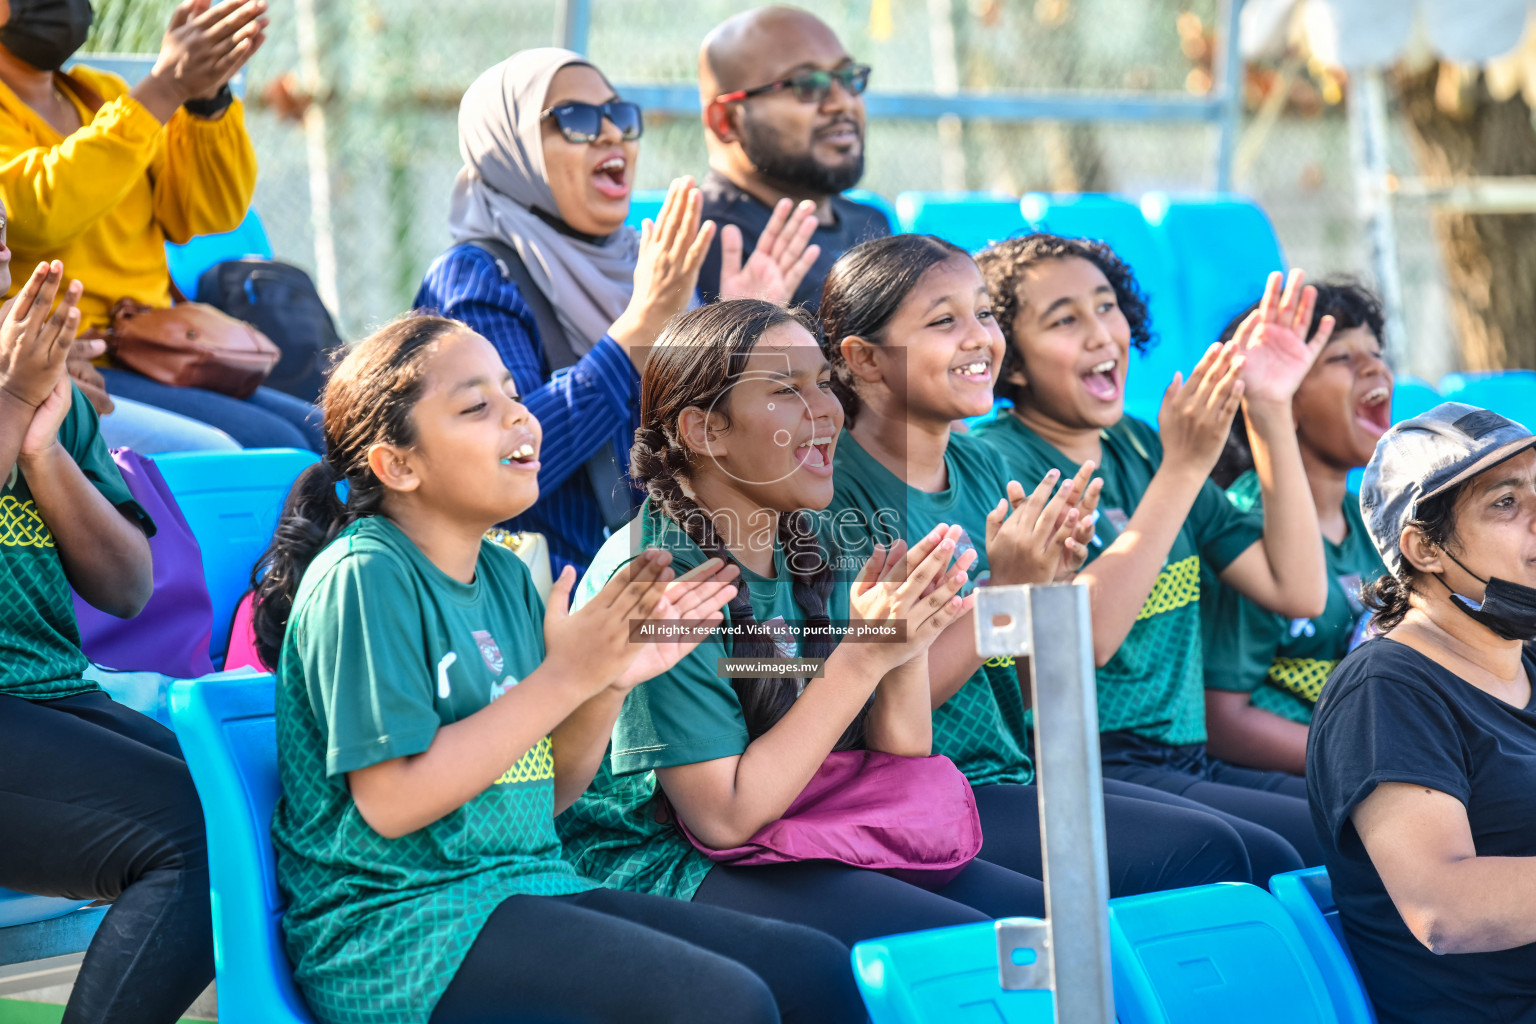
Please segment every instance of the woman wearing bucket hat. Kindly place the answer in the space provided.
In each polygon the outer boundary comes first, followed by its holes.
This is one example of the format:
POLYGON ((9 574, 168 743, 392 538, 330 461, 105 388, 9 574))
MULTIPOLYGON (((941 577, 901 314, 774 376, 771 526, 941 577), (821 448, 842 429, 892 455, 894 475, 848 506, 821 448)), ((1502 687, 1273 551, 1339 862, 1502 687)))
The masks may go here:
POLYGON ((1319 699, 1307 753, 1309 798, 1347 939, 1380 1021, 1536 1021, 1536 656, 1527 643, 1536 638, 1536 434, 1493 412, 1447 402, 1383 435, 1365 472, 1360 501, 1364 520, 1387 569, 1366 595, 1383 636, 1366 642, 1341 663, 1319 699))

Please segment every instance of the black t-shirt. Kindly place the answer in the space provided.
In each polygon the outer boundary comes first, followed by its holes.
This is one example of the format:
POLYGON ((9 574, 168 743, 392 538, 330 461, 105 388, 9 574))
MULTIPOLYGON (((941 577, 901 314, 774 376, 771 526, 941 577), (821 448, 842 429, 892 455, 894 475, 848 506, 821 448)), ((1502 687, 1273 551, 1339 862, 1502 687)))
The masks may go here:
MULTIPOLYGON (((711 171, 700 186, 703 196, 703 218, 715 221, 717 232, 702 266, 698 286, 702 300, 707 303, 718 299, 721 261, 721 232, 727 224, 736 224, 743 234, 743 260, 751 254, 759 237, 772 215, 771 209, 717 172, 711 171)), ((819 226, 810 241, 822 247, 820 254, 793 296, 793 303, 804 305, 814 312, 818 309, 823 283, 832 265, 843 252, 864 241, 887 236, 891 233, 889 222, 882 211, 837 195, 830 200, 836 223, 832 226, 819 226)))
MULTIPOLYGON (((1348 942, 1381 1022, 1536 1022, 1536 943, 1502 951, 1436 956, 1413 936, 1392 903, 1349 817, 1380 782, 1406 782, 1447 793, 1464 803, 1478 856, 1536 857, 1536 704, 1517 709, 1468 683, 1416 651, 1387 637, 1365 642, 1342 661, 1321 693, 1311 727, 1307 755, 1309 801, 1348 942)), ((1536 679, 1536 654, 1528 647, 1523 658, 1527 673, 1536 679)))

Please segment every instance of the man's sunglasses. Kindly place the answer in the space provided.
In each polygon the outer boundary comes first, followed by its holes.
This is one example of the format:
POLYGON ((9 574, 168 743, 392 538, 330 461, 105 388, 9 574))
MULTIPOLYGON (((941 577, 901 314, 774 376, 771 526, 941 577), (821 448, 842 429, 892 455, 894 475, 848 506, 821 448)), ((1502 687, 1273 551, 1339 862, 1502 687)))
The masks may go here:
POLYGON ((829 94, 834 81, 841 85, 850 95, 861 95, 867 86, 871 70, 870 65, 856 64, 829 71, 821 70, 800 72, 788 78, 757 87, 719 95, 715 98, 714 103, 729 103, 741 101, 755 96, 786 89, 792 90, 796 99, 803 103, 822 103, 829 94))
POLYGON ((602 119, 610 120, 620 132, 624 141, 634 141, 643 135, 643 121, 641 108, 636 103, 618 100, 612 100, 599 105, 582 102, 570 102, 550 108, 541 114, 541 119, 553 118, 566 141, 575 144, 589 144, 596 141, 602 133, 602 119))

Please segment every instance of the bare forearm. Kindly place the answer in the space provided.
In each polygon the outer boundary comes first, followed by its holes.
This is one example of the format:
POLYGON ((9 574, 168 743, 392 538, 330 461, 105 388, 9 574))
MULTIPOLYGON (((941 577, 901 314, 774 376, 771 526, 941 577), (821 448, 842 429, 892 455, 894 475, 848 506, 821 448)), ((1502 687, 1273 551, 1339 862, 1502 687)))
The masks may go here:
POLYGON ((38 512, 54 537, 57 550, 70 584, 90 605, 123 618, 132 618, 146 605, 153 588, 151 555, 147 540, 138 526, 128 520, 96 489, 61 445, 55 443, 39 454, 19 459, 17 465, 25 478, 38 512))
POLYGON ((130 95, 163 125, 168 123, 182 103, 187 99, 171 77, 153 71, 130 90, 130 95))
POLYGON ((821 766, 848 725, 860 711, 879 679, 878 670, 857 656, 854 645, 842 645, 828 658, 826 677, 811 681, 802 695, 779 721, 736 758, 730 777, 722 782, 695 782, 697 769, 709 770, 706 764, 657 769, 660 782, 691 831, 705 844, 718 850, 741 845, 765 825, 781 817, 821 766))
POLYGON ((1107 663, 1124 642, 1154 586, 1180 529, 1186 520, 1205 477, 1166 459, 1149 485, 1129 523, 1109 547, 1077 575, 1076 580, 1089 584, 1095 661, 1099 667, 1107 663))
POLYGON ((928 659, 924 656, 919 656, 889 672, 878 685, 866 719, 866 747, 871 750, 909 757, 925 757, 932 753, 932 711, 930 693, 928 659))
POLYGON ((362 816, 376 832, 388 838, 398 837, 432 824, 483 792, 574 712, 581 703, 583 690, 559 679, 547 666, 541 668, 483 709, 462 720, 440 728, 426 751, 349 774, 349 784, 362 816))
POLYGON ((936 710, 956 694, 986 661, 976 652, 974 611, 967 611, 940 634, 930 647, 928 655, 928 668, 931 710, 936 710))
POLYGON ((574 803, 591 783, 608 748, 615 720, 623 704, 624 695, 610 688, 585 702, 555 728, 551 734, 555 779, 555 801, 554 812, 557 816, 574 803))
POLYGON ((1425 946, 1437 954, 1491 952, 1510 949, 1536 942, 1536 857, 1471 857, 1437 867, 1433 886, 1426 888, 1423 901, 1406 901, 1398 907, 1410 929, 1425 946))
POLYGON ((1279 771, 1297 775, 1305 775, 1308 727, 1247 703, 1241 707, 1217 709, 1214 703, 1207 699, 1208 752, 1218 759, 1265 771, 1279 771))
POLYGON ((1247 430, 1262 494, 1264 517, 1262 544, 1269 571, 1268 578, 1256 581, 1262 593, 1246 595, 1256 603, 1288 617, 1309 618, 1323 613, 1327 599, 1326 566, 1316 509, 1296 440, 1294 423, 1289 403, 1275 406, 1256 406, 1246 410, 1247 430))
POLYGON ((0 387, 0 488, 9 480, 12 470, 16 467, 22 441, 36 410, 0 387))

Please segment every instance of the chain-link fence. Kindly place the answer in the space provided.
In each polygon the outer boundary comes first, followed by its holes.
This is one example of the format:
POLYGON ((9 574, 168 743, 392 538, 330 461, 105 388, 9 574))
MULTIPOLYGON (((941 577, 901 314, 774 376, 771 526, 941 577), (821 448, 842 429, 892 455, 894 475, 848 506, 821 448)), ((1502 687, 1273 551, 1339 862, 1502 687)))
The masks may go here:
MULTIPOLYGON (((255 201, 279 257, 314 271, 316 250, 311 174, 318 167, 329 187, 338 302, 344 333, 354 338, 409 306, 427 264, 446 244, 447 196, 459 162, 455 119, 460 93, 479 72, 519 49, 556 40, 557 0, 466 0, 444 5, 420 0, 273 0, 268 43, 247 68, 248 121, 262 167, 255 201), (325 131, 318 151, 297 117, 307 100, 296 21, 306 5, 313 10, 325 131)), ((813 5, 854 54, 875 66, 872 90, 923 92, 946 80, 964 89, 1081 89, 1173 93, 1210 89, 1213 0, 851 0, 813 5)), ((967 122, 955 147, 937 122, 879 119, 869 125, 865 186, 885 194, 957 185, 1008 190, 1202 191, 1215 185, 1216 129, 1200 124, 967 122)), ((1357 212, 1346 119, 1336 88, 1295 65, 1251 70, 1234 187, 1257 198, 1274 222, 1290 262, 1311 272, 1369 274, 1368 246, 1357 212), (1266 86, 1291 93, 1266 111, 1266 86)), ((731 0, 592 0, 588 50, 595 63, 615 82, 693 83, 698 44, 713 25, 750 4, 731 0)), ((1411 370, 1435 378, 1451 350, 1443 277, 1427 214, 1407 209, 1397 224, 1411 370)), ((675 175, 705 171, 705 150, 697 118, 649 113, 636 185, 661 189, 675 175)), ((154 51, 171 6, 168 0, 101 0, 91 49, 154 51)), ((1394 164, 1413 166, 1400 136, 1394 164)))

